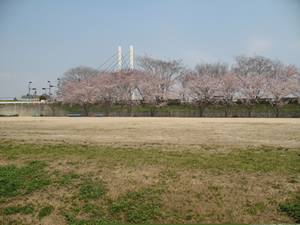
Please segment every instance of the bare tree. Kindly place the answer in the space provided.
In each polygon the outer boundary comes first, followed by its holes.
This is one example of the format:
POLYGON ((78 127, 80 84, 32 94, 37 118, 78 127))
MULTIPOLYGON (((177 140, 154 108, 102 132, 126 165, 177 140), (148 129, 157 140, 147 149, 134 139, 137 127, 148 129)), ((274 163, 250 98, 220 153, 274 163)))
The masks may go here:
POLYGON ((146 72, 148 72, 156 76, 162 81, 159 87, 161 88, 164 93, 165 93, 169 92, 175 83, 175 82, 185 69, 185 68, 181 60, 172 60, 166 61, 158 59, 153 58, 148 55, 143 55, 145 56, 139 56, 137 62, 139 67, 146 72))
POLYGON ((198 63, 195 68, 195 69, 199 75, 209 75, 218 78, 223 75, 227 73, 229 67, 227 63, 224 63, 219 62, 215 63, 198 63))
POLYGON ((239 55, 234 57, 236 63, 234 64, 232 68, 235 73, 242 76, 258 76, 262 75, 267 76, 274 76, 277 72, 275 71, 281 70, 283 66, 282 62, 276 59, 277 60, 272 60, 263 56, 256 55, 254 56, 239 55))
POLYGON ((98 74, 100 72, 90 67, 83 66, 79 66, 79 67, 72 68, 68 70, 68 71, 64 73, 63 77, 61 78, 62 86, 64 82, 70 81, 75 82, 79 82, 84 79, 87 78, 96 78, 98 74))

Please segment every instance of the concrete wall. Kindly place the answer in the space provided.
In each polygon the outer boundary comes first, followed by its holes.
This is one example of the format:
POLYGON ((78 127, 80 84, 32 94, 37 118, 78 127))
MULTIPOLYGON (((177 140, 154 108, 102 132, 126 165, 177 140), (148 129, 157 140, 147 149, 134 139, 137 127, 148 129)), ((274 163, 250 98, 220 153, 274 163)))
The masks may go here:
POLYGON ((23 103, 25 104, 0 104, 0 115, 17 115, 15 114, 22 115, 26 115, 33 116, 37 114, 40 116, 40 115, 49 116, 64 116, 68 113, 64 111, 57 108, 53 108, 51 104, 29 104, 23 103))

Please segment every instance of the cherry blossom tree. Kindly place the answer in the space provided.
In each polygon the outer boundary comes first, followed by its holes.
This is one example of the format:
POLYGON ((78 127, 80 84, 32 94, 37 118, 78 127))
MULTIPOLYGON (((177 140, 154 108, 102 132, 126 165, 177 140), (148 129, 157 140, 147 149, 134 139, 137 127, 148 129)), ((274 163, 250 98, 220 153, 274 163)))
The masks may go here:
POLYGON ((218 81, 215 77, 208 75, 202 75, 196 74, 198 73, 194 71, 190 71, 185 73, 184 73, 181 78, 182 86, 182 96, 184 96, 183 100, 196 106, 199 110, 199 116, 202 117, 203 115, 203 111, 207 108, 209 104, 212 104, 215 100, 215 95, 217 92, 218 85, 218 81))
POLYGON ((96 103, 101 105, 105 108, 106 116, 110 116, 110 109, 112 102, 113 104, 114 99, 116 99, 117 89, 116 89, 118 84, 116 82, 117 78, 117 74, 113 73, 106 72, 102 72, 98 74, 98 76, 94 79, 95 85, 95 90, 97 95, 97 99, 96 103))
POLYGON ((83 66, 72 68, 65 72, 63 76, 61 77, 59 90, 58 101, 64 104, 77 104, 81 105, 84 109, 86 116, 89 112, 90 106, 96 102, 96 90, 94 80, 95 77, 97 77, 98 71, 92 68, 83 66))
POLYGON ((298 74, 297 68, 293 65, 283 67, 280 71, 279 69, 272 77, 268 77, 267 80, 266 91, 265 95, 268 101, 275 109, 276 113, 276 117, 279 117, 280 108, 289 102, 286 98, 293 96, 293 97, 297 96, 297 92, 300 87, 295 76, 296 75, 298 74))
POLYGON ((140 75, 139 71, 134 71, 128 70, 126 71, 118 72, 115 77, 117 78, 115 81, 117 85, 116 86, 116 94, 118 101, 119 102, 124 106, 128 107, 128 112, 130 116, 133 116, 133 107, 139 105, 140 101, 135 100, 134 97, 134 93, 140 79, 140 75))
POLYGON ((85 115, 88 116, 89 112, 91 106, 96 103, 98 95, 97 94, 97 89, 95 83, 94 78, 87 77, 80 80, 80 82, 77 80, 69 80, 65 81, 62 87, 62 94, 60 98, 60 102, 61 100, 63 104, 77 104, 82 106, 85 112, 85 115))
POLYGON ((246 107, 248 112, 248 116, 251 117, 252 111, 255 106, 264 95, 266 86, 266 79, 273 76, 280 67, 282 67, 282 63, 277 60, 272 60, 268 58, 261 56, 256 55, 254 56, 239 55, 234 58, 236 62, 233 66, 233 70, 239 79, 240 83, 239 95, 241 101, 246 107))
POLYGON ((167 85, 172 85, 172 82, 168 79, 166 79, 159 77, 155 74, 151 72, 140 71, 139 74, 140 74, 139 81, 137 85, 137 89, 144 103, 148 104, 149 106, 150 114, 151 116, 155 116, 155 112, 156 114, 158 108, 161 108, 167 105, 168 98, 172 95, 168 92, 164 91, 163 87, 167 85))
POLYGON ((238 93, 240 97, 240 101, 244 104, 247 109, 248 115, 248 117, 251 117, 252 111, 255 106, 264 95, 265 93, 266 75, 252 76, 238 75, 238 76, 240 83, 240 87, 238 93))
POLYGON ((225 117, 228 117, 228 111, 231 106, 235 104, 234 101, 237 97, 237 95, 239 88, 240 83, 236 74, 232 71, 226 73, 219 76, 219 81, 217 89, 218 100, 216 102, 224 107, 225 113, 225 117))

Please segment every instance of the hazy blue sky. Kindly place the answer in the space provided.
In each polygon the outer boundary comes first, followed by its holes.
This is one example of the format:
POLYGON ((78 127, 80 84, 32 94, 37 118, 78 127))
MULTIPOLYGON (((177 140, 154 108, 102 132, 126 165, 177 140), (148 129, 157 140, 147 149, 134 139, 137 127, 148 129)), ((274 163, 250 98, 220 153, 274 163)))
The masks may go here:
POLYGON ((288 64, 295 64, 300 68, 300 0, 99 0, 95 1, 87 0, 0 0, 0 97, 18 97, 28 92, 28 82, 32 81, 32 87, 38 88, 38 94, 42 94, 42 87, 47 87, 48 80, 55 84, 58 77, 62 76, 68 69, 82 65, 97 68, 117 51, 118 45, 122 46, 122 53, 128 53, 130 44, 134 46, 134 55, 140 55, 146 53, 161 59, 182 59, 186 65, 193 68, 197 62, 210 62, 223 61, 231 64, 235 55, 243 54, 250 55, 256 54, 265 56, 273 59, 277 58, 288 64))

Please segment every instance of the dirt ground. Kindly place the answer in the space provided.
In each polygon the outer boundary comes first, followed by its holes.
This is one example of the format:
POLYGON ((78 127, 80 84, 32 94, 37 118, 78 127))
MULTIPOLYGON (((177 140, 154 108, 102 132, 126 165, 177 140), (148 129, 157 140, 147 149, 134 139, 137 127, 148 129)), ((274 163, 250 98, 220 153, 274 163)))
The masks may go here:
POLYGON ((53 118, 19 117, 17 118, 0 118, 0 133, 2 138, 13 140, 20 139, 35 142, 53 142, 86 143, 92 144, 105 143, 121 144, 148 143, 159 143, 168 145, 170 143, 178 145, 214 145, 232 147, 241 147, 266 145, 271 146, 300 147, 300 119, 255 118, 114 118, 69 118, 65 117, 53 118))

